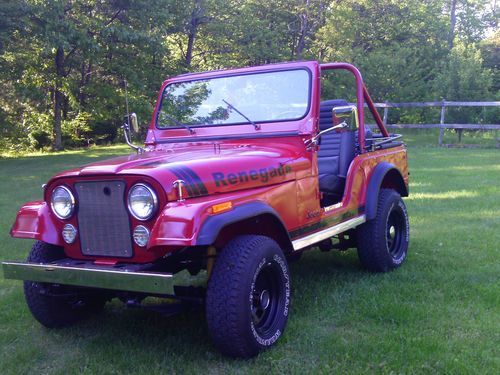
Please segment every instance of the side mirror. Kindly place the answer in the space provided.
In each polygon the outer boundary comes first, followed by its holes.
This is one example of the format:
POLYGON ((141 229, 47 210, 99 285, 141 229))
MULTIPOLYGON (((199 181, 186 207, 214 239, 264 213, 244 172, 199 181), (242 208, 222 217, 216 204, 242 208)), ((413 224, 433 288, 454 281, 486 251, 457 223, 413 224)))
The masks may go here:
POLYGON ((339 130, 344 129, 356 130, 359 126, 356 106, 349 105, 347 106, 338 106, 333 108, 332 111, 333 126, 321 131, 311 138, 312 139, 305 140, 305 145, 307 149, 311 149, 313 145, 318 145, 321 137, 323 135, 330 132, 339 130))
POLYGON ((312 138, 305 141, 305 147, 309 149, 314 145, 320 144, 319 143, 321 136, 332 131, 348 127, 347 123, 345 121, 341 123, 332 127, 321 131, 313 137, 312 138))
POLYGON ((139 129, 137 115, 133 113, 125 117, 125 122, 121 127, 124 131, 124 135, 126 143, 132 148, 137 151, 138 155, 144 152, 144 149, 140 147, 136 146, 131 143, 131 128, 135 134, 139 132, 139 129))
POLYGON ((333 124, 336 125, 344 123, 348 126, 345 126, 352 130, 356 130, 359 126, 356 106, 340 106, 332 108, 333 124))
POLYGON ((138 133, 139 131, 138 119, 136 113, 132 113, 131 115, 130 113, 130 124, 132 129, 134 133, 138 133))

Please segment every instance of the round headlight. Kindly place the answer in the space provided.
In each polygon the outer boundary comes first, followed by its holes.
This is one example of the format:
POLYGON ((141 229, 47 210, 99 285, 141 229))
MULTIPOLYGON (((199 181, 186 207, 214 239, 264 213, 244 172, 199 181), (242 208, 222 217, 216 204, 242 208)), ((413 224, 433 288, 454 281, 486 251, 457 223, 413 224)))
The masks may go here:
POLYGON ((62 186, 58 186, 52 191, 51 202, 51 207, 54 213, 58 218, 63 219, 67 219, 73 214, 75 205, 75 201, 74 197, 69 188, 62 186))
POLYGON ((153 190, 148 186, 144 184, 136 184, 130 189, 128 197, 128 205, 130 213, 138 220, 147 220, 151 218, 154 214, 157 208, 158 202, 157 197, 153 190))

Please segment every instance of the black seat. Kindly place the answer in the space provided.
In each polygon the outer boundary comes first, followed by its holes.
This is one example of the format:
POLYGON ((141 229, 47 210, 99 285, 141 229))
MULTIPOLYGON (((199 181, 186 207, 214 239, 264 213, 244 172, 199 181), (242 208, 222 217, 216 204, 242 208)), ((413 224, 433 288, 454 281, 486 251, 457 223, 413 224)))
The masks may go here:
MULTIPOLYGON (((319 187, 324 196, 322 204, 323 206, 340 201, 344 191, 345 181, 349 166, 355 155, 355 132, 351 130, 344 130, 339 132, 333 131, 325 134, 321 136, 320 145, 318 153, 319 183, 319 187)), ((320 130, 324 130, 333 126, 332 115, 332 108, 338 106, 347 106, 348 102, 342 99, 324 101, 320 103, 320 120, 319 122, 320 130)))

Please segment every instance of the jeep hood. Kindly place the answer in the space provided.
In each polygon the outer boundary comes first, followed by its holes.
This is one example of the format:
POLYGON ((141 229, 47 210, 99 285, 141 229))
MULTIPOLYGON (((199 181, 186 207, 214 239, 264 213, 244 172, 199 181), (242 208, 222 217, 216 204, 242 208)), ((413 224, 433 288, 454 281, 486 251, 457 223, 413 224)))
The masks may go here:
POLYGON ((302 141, 294 146, 293 143, 278 146, 213 144, 195 145, 191 144, 180 147, 148 152, 138 155, 123 156, 90 164, 58 174, 53 179, 76 178, 90 178, 94 179, 101 175, 110 176, 142 175, 152 178, 159 182, 170 199, 173 192, 173 182, 177 180, 184 180, 186 193, 190 197, 194 197, 217 193, 221 193, 276 184, 295 179, 297 173, 310 171, 311 161, 303 156, 298 147, 304 147, 302 141))

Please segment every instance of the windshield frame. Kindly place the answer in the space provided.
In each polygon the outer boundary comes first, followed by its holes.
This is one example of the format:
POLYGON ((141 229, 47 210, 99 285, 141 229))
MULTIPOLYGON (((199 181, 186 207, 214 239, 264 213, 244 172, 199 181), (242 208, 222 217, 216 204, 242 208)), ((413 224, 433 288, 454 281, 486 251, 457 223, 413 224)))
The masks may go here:
MULTIPOLYGON (((154 120, 155 129, 162 131, 184 129, 183 127, 179 126, 158 127, 158 119, 162 108, 164 93, 172 84, 185 83, 210 80, 228 77, 239 76, 253 75, 277 72, 295 71, 304 70, 308 75, 308 87, 307 106, 303 115, 299 118, 281 119, 277 119, 261 121, 255 121, 256 123, 261 124, 298 121, 303 120, 310 112, 312 104, 312 72, 308 67, 300 66, 301 67, 274 69, 266 69, 248 72, 236 72, 226 73, 222 71, 218 75, 206 77, 200 77, 195 79, 179 80, 175 79, 168 83, 161 91, 159 98, 160 99, 154 120)), ((223 127, 239 125, 251 125, 253 128, 253 124, 243 119, 243 121, 220 124, 189 124, 189 128, 206 128, 223 127)))

